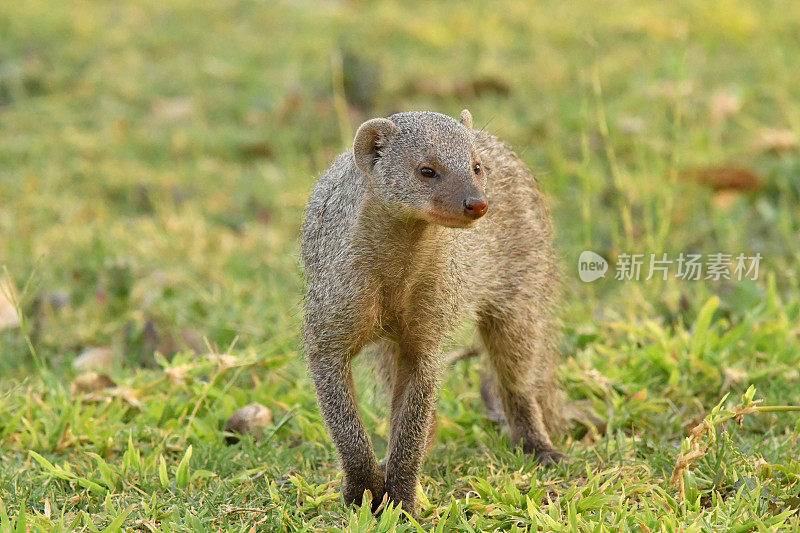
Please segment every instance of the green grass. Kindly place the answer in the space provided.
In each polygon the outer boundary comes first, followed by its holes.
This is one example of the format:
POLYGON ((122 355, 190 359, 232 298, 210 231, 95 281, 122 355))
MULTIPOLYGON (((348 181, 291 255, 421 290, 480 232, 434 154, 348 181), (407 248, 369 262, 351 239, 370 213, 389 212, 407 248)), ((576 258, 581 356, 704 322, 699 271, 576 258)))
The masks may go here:
MULTIPOLYGON (((793 1, 563 2, 511 3, 347 2, 164 1, 59 3, 31 0, 0 5, 0 263, 18 287, 23 326, 0 332, 0 530, 172 531, 329 530, 617 530, 797 530, 800 526, 800 426, 797 413, 762 407, 800 405, 800 154, 795 141, 800 132, 800 4, 793 1), (376 519, 364 508, 345 508, 338 494, 340 474, 305 371, 299 335, 302 285, 296 242, 303 206, 316 177, 349 142, 360 120, 406 109, 431 109, 455 115, 468 106, 477 123, 510 143, 537 174, 549 198, 564 266, 563 379, 568 391, 606 425, 604 433, 577 427, 559 443, 569 460, 547 471, 510 447, 503 430, 486 419, 478 392, 480 361, 457 362, 441 393, 439 437, 422 475, 423 506, 418 525, 389 510, 376 519), (578 281, 577 256, 587 248, 613 260, 621 253, 762 253, 761 273, 756 282, 712 281, 578 281), (73 358, 92 346, 110 346, 120 357, 110 374, 118 386, 94 395, 70 395, 73 358), (263 402, 275 415, 262 440, 227 446, 222 428, 232 411, 250 402, 263 402), (718 193, 683 177, 694 169, 721 166, 750 170, 763 179, 756 192, 718 193), (782 147, 764 137, 767 130, 783 130, 796 138, 782 147)), ((359 368, 362 410, 379 454, 386 450, 386 406, 359 368)))

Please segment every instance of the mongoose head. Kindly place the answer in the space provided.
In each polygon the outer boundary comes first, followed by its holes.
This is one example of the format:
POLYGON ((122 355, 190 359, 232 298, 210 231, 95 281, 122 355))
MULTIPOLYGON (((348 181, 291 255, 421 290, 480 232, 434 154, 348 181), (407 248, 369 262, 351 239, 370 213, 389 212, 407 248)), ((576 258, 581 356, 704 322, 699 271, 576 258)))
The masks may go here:
POLYGON ((471 227, 489 210, 485 192, 486 174, 476 148, 471 115, 465 108, 459 121, 442 114, 431 112, 410 112, 369 120, 360 126, 355 136, 353 152, 356 165, 367 177, 382 202, 399 215, 404 215, 449 227, 471 227))

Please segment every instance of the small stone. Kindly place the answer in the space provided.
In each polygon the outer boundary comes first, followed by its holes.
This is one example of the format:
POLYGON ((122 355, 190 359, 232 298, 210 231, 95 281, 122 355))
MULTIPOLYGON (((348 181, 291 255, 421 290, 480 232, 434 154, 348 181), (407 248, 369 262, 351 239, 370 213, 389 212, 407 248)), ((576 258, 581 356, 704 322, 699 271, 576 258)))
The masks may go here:
MULTIPOLYGON (((272 414, 270 410, 262 404, 256 403, 251 403, 233 413, 225 427, 225 432, 236 433, 243 435, 252 435, 257 441, 263 437, 263 429, 272 422, 272 414)), ((230 435, 225 437, 228 444, 234 444, 240 440, 236 435, 230 435)))
POLYGON ((115 355, 110 347, 100 347, 84 350, 73 362, 73 369, 79 372, 86 372, 95 371, 110 372, 113 366, 115 355))
POLYGON ((97 393, 107 388, 115 387, 116 383, 109 377, 105 374, 94 372, 85 372, 76 377, 73 381, 70 387, 70 393, 74 396, 81 394, 97 393))

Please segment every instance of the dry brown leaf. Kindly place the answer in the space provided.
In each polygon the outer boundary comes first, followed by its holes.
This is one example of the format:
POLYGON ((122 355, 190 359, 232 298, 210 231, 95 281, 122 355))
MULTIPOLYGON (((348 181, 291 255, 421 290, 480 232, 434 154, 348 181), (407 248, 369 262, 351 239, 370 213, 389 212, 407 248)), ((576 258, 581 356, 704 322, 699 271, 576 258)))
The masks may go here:
POLYGON ((139 391, 137 390, 126 387, 116 387, 112 388, 104 389, 98 392, 93 392, 85 395, 84 400, 88 402, 106 403, 110 402, 114 398, 119 398, 128 404, 133 407, 140 408, 142 402, 138 399, 139 391))
POLYGON ((170 381, 174 384, 179 384, 184 382, 186 374, 196 366, 192 363, 186 363, 184 364, 168 368, 164 371, 170 381))
POLYGON ((694 449, 684 454, 680 454, 677 459, 670 481, 671 484, 680 484, 682 495, 683 493, 683 473, 695 460, 704 456, 707 452, 707 450, 694 449))
POLYGON ((705 417, 705 413, 699 413, 693 417, 689 420, 683 423, 682 427, 683 427, 684 431, 688 433, 692 431, 696 427, 704 421, 705 417))
POLYGON ((466 91, 473 96, 480 96, 486 94, 492 94, 507 95, 510 91, 511 87, 509 82, 505 79, 495 76, 486 75, 472 80, 466 83, 466 91))
POLYGON ((56 451, 63 451, 68 449, 74 445, 78 440, 68 423, 67 423, 63 430, 59 440, 56 445, 56 451))
POLYGON ((242 362, 238 358, 228 354, 217 354, 213 353, 208 355, 209 359, 217 364, 220 370, 222 371, 242 365, 242 362))
POLYGON ((255 159, 259 158, 270 159, 274 157, 275 151, 271 145, 265 141, 247 143, 241 146, 240 150, 243 159, 255 159))
POLYGON ((118 387, 109 391, 110 396, 117 397, 121 399, 130 405, 137 408, 141 408, 141 403, 138 397, 139 391, 130 388, 124 387, 118 387))
POLYGON ((698 168, 686 171, 681 174, 682 179, 695 182, 708 187, 716 191, 753 191, 761 189, 763 185, 763 180, 753 171, 745 168, 724 166, 698 168))

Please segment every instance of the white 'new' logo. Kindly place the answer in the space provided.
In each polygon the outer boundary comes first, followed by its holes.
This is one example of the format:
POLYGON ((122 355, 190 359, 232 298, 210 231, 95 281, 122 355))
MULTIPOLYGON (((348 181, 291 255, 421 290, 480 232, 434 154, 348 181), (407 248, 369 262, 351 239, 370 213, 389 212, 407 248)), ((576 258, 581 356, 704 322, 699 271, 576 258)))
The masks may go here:
POLYGON ((580 279, 584 282, 592 282, 604 276, 608 268, 608 262, 601 256, 592 251, 585 250, 580 254, 578 262, 578 272, 580 279))

